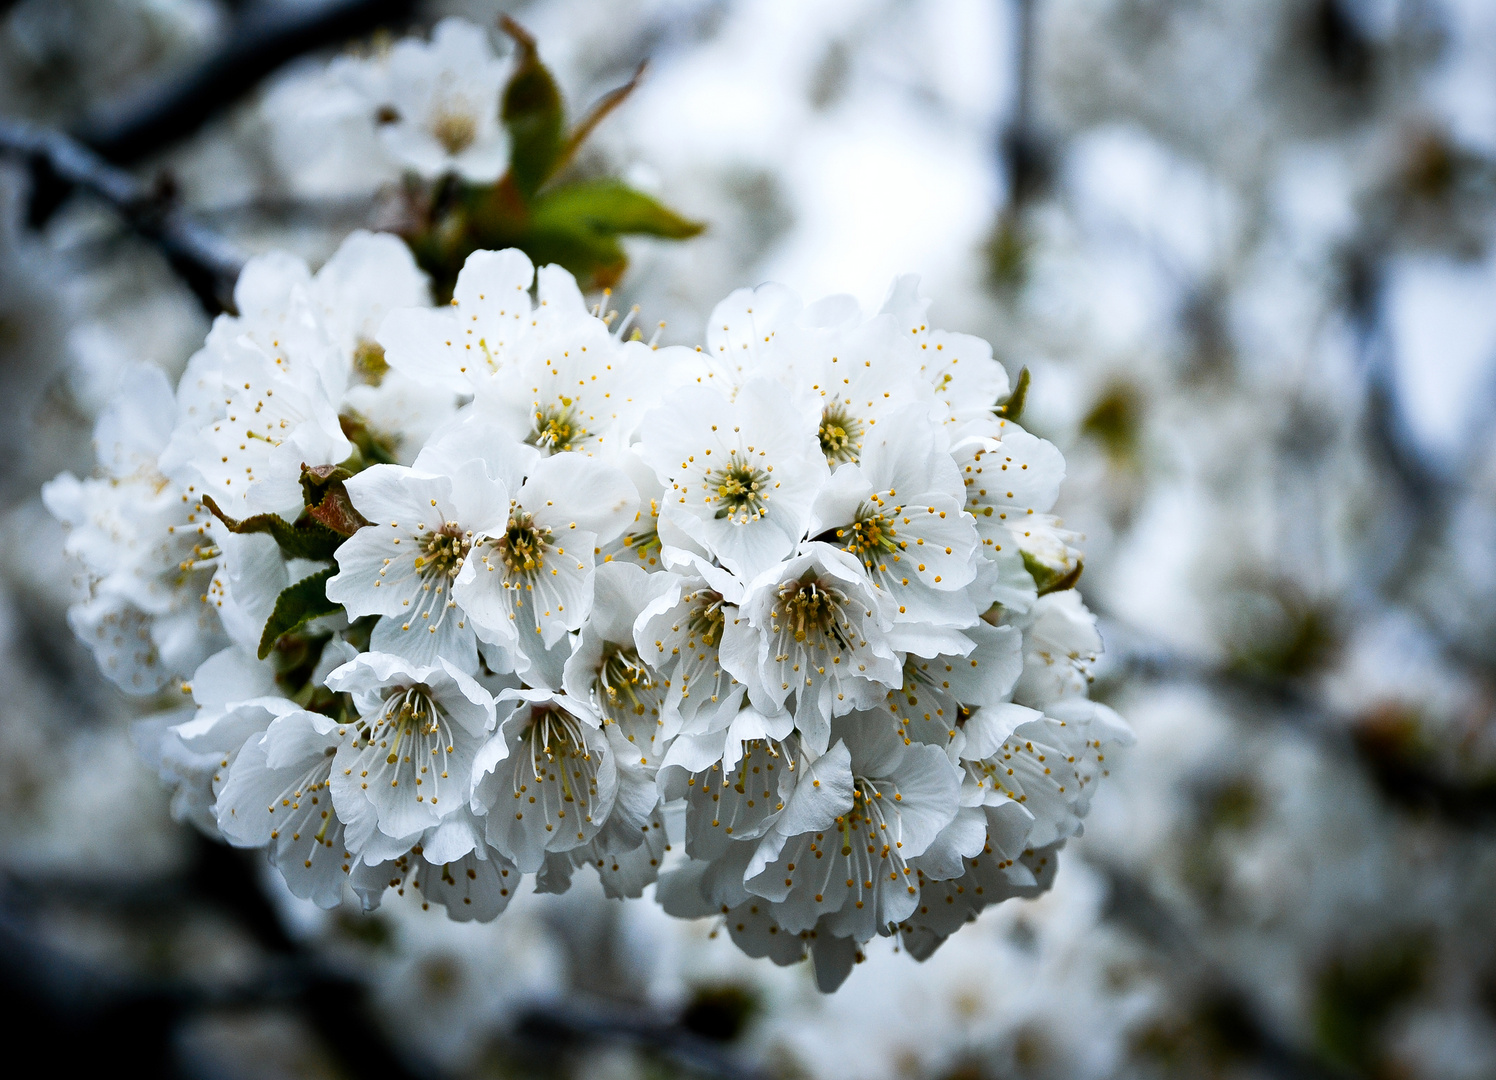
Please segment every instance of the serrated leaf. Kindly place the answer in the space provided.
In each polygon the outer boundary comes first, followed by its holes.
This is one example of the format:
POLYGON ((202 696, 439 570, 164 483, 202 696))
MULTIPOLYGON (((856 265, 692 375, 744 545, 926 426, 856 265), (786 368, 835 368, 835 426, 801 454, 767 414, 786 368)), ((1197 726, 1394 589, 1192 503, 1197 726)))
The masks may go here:
POLYGON ((511 136, 510 175, 515 185, 526 196, 532 195, 552 174, 561 159, 564 147, 564 109, 560 92, 551 73, 540 61, 534 38, 506 16, 502 26, 517 43, 517 66, 503 92, 500 115, 511 136))
POLYGON ((265 533, 274 538, 282 553, 288 557, 316 560, 330 560, 344 537, 321 522, 303 517, 292 525, 275 513, 260 514, 244 520, 232 519, 220 509, 211 497, 204 495, 201 501, 217 519, 233 534, 265 533))
POLYGON ((277 598, 275 606, 264 628, 257 654, 261 660, 266 658, 282 635, 296 630, 316 618, 339 611, 341 606, 327 599, 325 591, 326 582, 336 572, 336 568, 327 568, 284 589, 277 598))
POLYGON ((574 232, 584 230, 603 236, 639 234, 675 239, 685 239, 699 234, 704 228, 703 224, 689 220, 666 207, 654 198, 615 180, 603 179, 572 184, 545 193, 532 207, 532 226, 536 232, 555 231, 574 232))

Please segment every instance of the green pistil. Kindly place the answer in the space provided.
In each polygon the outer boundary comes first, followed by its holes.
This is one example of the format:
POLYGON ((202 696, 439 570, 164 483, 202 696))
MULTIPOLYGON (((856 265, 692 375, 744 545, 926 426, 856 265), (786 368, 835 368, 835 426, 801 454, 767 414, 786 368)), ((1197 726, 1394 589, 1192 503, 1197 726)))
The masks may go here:
POLYGON ((865 503, 858 511, 857 517, 851 524, 836 530, 836 536, 843 548, 861 560, 868 571, 879 569, 883 559, 889 554, 899 551, 901 546, 893 520, 865 503))
POLYGON ((572 450, 576 443, 587 435, 587 430, 579 423, 571 397, 561 397, 560 406, 550 405, 539 407, 534 414, 534 427, 525 440, 528 444, 551 454, 572 450))
POLYGON ((766 471, 755 467, 739 453, 734 450, 727 466, 709 473, 707 479, 709 488, 715 489, 715 500, 719 506, 714 516, 718 519, 729 518, 741 524, 765 516, 769 478, 766 471))
POLYGON ((498 542, 505 565, 510 574, 524 576, 535 576, 543 566, 545 551, 553 534, 551 529, 536 524, 532 515, 524 511, 512 511, 504 536, 498 542))
POLYGON ((842 405, 834 404, 825 407, 819 428, 820 444, 830 466, 834 467, 839 464, 858 461, 861 442, 864 432, 863 424, 842 405))

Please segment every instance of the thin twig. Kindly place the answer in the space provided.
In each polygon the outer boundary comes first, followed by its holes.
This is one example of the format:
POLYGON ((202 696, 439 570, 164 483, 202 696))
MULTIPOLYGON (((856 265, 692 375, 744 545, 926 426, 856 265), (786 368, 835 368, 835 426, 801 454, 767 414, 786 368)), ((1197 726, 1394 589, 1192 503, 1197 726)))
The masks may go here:
POLYGON ((129 227, 158 248, 211 315, 231 308, 233 288, 245 256, 222 237, 207 228, 130 173, 107 162, 65 134, 0 119, 0 156, 20 160, 29 166, 36 189, 60 186, 65 190, 76 188, 89 192, 112 207, 129 227))
POLYGON ((619 106, 637 89, 648 69, 649 62, 647 58, 639 63, 633 75, 627 83, 603 95, 592 107, 568 138, 553 170, 553 174, 558 174, 571 162, 579 148, 601 121, 619 106))
POLYGON ((119 163, 131 163, 194 134, 202 125, 247 94, 268 75, 298 56, 366 34, 381 26, 407 20, 415 8, 414 0, 330 0, 317 4, 262 3, 251 6, 229 30, 223 47, 198 65, 88 119, 78 131, 79 138, 109 160, 119 163))

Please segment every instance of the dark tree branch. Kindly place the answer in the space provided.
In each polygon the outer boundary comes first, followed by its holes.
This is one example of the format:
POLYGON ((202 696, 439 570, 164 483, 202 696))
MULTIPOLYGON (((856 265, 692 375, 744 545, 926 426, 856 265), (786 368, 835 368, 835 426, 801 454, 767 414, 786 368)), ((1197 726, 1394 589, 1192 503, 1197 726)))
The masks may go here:
POLYGON ((113 208, 130 228, 157 247, 211 315, 232 308, 232 289, 245 259, 240 251, 125 170, 111 165, 66 135, 0 119, 0 157, 23 161, 30 169, 34 187, 32 217, 36 218, 35 199, 47 203, 76 188, 87 191, 113 208))
MULTIPOLYGON (((1291 680, 1269 680, 1226 666, 1200 661, 1151 643, 1121 651, 1109 661, 1108 682, 1182 682, 1198 684, 1229 700, 1254 719, 1269 719, 1293 727, 1337 759, 1357 762, 1387 803, 1406 811, 1436 814, 1445 825, 1462 830, 1484 830, 1496 825, 1496 778, 1468 780, 1446 774, 1400 731, 1378 724, 1375 716, 1344 715, 1332 709, 1303 686, 1291 680)), ((1137 631, 1129 627, 1119 637, 1137 637, 1137 631)))
POLYGON ((519 1038, 534 1044, 568 1047, 598 1042, 628 1045, 657 1052, 693 1074, 725 1080, 767 1080, 762 1072, 741 1062, 718 1044, 684 1028, 676 1019, 667 1020, 646 1011, 572 1000, 564 1005, 535 1005, 520 1015, 516 1028, 519 1038))
POLYGON ((206 122, 248 93, 265 77, 295 57, 369 33, 380 26, 408 20, 415 6, 414 0, 327 0, 318 4, 258 3, 237 19, 223 48, 180 76, 167 79, 132 98, 95 114, 80 127, 78 138, 115 163, 131 163, 192 135, 206 122))
POLYGON ((1033 115, 1033 86, 1035 79, 1035 0, 1013 0, 1014 7, 1016 47, 1013 113, 1001 137, 1004 171, 1008 181, 1010 207, 1019 208, 1029 202, 1044 186, 1048 169, 1048 148, 1038 130, 1033 115))
POLYGON ((1108 880, 1108 898, 1104 916, 1128 929, 1165 959, 1171 978, 1193 981, 1199 989, 1191 996, 1229 1039, 1229 1050, 1260 1065, 1265 1075, 1290 1080, 1349 1080, 1346 1074, 1276 1033, 1247 993, 1232 978, 1202 947, 1191 930, 1145 882, 1116 861, 1087 855, 1086 860, 1108 880))

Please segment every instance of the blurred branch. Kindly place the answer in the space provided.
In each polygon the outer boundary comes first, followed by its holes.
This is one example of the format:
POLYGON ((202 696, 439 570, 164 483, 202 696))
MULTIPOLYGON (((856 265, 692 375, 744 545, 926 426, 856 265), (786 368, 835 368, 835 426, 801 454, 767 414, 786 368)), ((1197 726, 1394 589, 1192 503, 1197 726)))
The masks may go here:
POLYGON ((244 260, 243 254, 217 234, 203 226, 166 197, 126 171, 108 163, 75 140, 63 134, 12 121, 0 120, 0 157, 24 162, 31 172, 32 186, 31 220, 36 225, 71 189, 83 189, 108 204, 131 229, 158 248, 211 315, 231 308, 233 287, 244 260))
MULTIPOLYGON (((438 1080, 440 1070, 404 1055, 371 1010, 368 988, 362 981, 323 959, 312 945, 291 938, 260 886, 256 865, 264 853, 235 850, 194 834, 195 858, 187 874, 173 882, 136 885, 107 881, 0 879, 0 1002, 27 1002, 24 1014, 42 1031, 56 1031, 103 1046, 111 1056, 121 1044, 115 1029, 129 1027, 124 1043, 137 1051, 137 1066, 149 1073, 153 1064, 168 1065, 175 1026, 202 1010, 279 1005, 307 1023, 352 1080, 438 1080), (50 948, 27 913, 56 911, 59 907, 96 907, 116 915, 181 919, 203 907, 227 918, 261 950, 261 962, 239 980, 115 976, 50 948)), ((687 1072, 717 1080, 766 1080, 764 1074, 682 1024, 681 1018, 652 1011, 572 998, 562 1002, 536 1002, 518 1014, 510 1037, 546 1052, 598 1043, 623 1045, 658 1054, 687 1072)))
POLYGON ((1014 7, 1016 50, 1013 112, 1001 140, 1004 169, 1008 183, 1010 209, 1022 208, 1042 188, 1047 170, 1047 149, 1033 118, 1033 89, 1035 78, 1035 6, 1038 0, 1012 0, 1014 7))
POLYGON ((564 1005, 533 1006, 520 1015, 516 1027, 518 1036, 532 1043, 564 1046, 590 1042, 620 1043, 656 1051, 690 1072, 723 1080, 767 1080, 760 1070, 743 1064, 712 1041, 686 1029, 675 1019, 666 1020, 646 1011, 573 1000, 564 1005))
POLYGON ((379 26, 408 19, 415 8, 414 0, 327 0, 312 5, 262 2, 248 7, 229 29, 223 47, 188 71, 150 87, 141 94, 99 112, 84 122, 77 135, 105 158, 118 163, 131 163, 195 133, 202 125, 252 90, 261 80, 297 56, 371 32, 379 26))
POLYGON ((144 891, 98 886, 90 890, 76 882, 10 882, 0 895, 0 999, 25 999, 41 1028, 61 1031, 112 1058, 120 1051, 115 1029, 129 1030, 128 1043, 153 1056, 133 1062, 147 1074, 170 1075, 171 1037, 180 1020, 205 1009, 281 1004, 305 1021, 337 1059, 347 1077, 386 1080, 434 1080, 435 1070, 415 1067, 374 1019, 365 985, 333 968, 304 945, 289 938, 260 887, 252 863, 261 853, 239 852, 197 836, 193 869, 173 889, 144 891), (25 909, 52 910, 59 904, 91 902, 116 912, 142 908, 157 914, 177 908, 184 914, 199 904, 229 918, 261 948, 265 958, 249 978, 231 981, 112 976, 50 950, 24 914, 25 909))
POLYGON ((1119 923, 1164 955, 1171 978, 1194 981, 1198 991, 1191 996, 1229 1039, 1231 1050, 1264 1068, 1263 1074, 1288 1080, 1348 1080, 1348 1075, 1278 1035, 1260 1014, 1249 995, 1238 986, 1223 967, 1207 955, 1193 933, 1140 877, 1135 876, 1117 861, 1087 854, 1086 859, 1109 882, 1105 917, 1119 923))
MULTIPOLYGON (((1386 801, 1403 810, 1434 813, 1448 826, 1461 829, 1486 829, 1496 826, 1496 781, 1453 779, 1426 758, 1404 730, 1394 730, 1374 716, 1348 715, 1334 710, 1302 685, 1292 680, 1267 680, 1231 667, 1185 656, 1154 643, 1120 651, 1112 659, 1116 666, 1107 679, 1194 683, 1237 702, 1243 712, 1257 718, 1272 718, 1285 722, 1315 742, 1336 759, 1357 761, 1386 801)), ((1123 638, 1141 636, 1135 627, 1119 627, 1123 638)))

